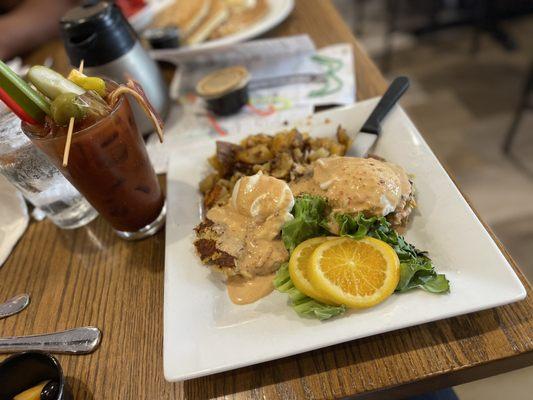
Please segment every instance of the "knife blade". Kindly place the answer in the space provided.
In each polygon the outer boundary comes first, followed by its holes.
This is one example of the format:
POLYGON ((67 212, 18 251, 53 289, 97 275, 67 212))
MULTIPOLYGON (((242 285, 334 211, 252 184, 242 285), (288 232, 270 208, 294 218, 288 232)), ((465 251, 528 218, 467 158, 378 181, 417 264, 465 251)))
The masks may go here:
POLYGON ((409 87, 409 78, 401 76, 394 79, 360 130, 356 135, 354 142, 348 151, 346 155, 358 157, 367 157, 369 152, 375 144, 381 132, 381 124, 390 111, 409 87))
POLYGON ((6 302, 0 305, 0 319, 6 318, 13 315, 18 313, 23 310, 29 305, 30 301, 30 296, 27 294, 22 294, 14 297, 10 299, 6 302))

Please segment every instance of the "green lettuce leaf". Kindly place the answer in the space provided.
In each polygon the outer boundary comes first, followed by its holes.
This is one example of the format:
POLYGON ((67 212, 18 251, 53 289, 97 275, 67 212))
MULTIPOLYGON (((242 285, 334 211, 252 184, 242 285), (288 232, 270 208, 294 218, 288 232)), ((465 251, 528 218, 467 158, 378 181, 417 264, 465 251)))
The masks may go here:
MULTIPOLYGON (((398 293, 405 292, 418 287, 432 293, 444 293, 449 291, 449 282, 443 274, 437 274, 431 261, 426 252, 421 251, 406 241, 404 237, 396 232, 384 217, 365 217, 361 212, 356 215, 346 214, 338 214, 334 216, 339 228, 339 236, 345 236, 360 240, 367 235, 388 243, 396 252, 400 260, 400 279, 396 289, 398 293)), ((296 198, 292 213, 295 218, 285 224, 282 229, 282 239, 290 254, 298 244, 310 238, 332 234, 328 231, 328 218, 331 212, 326 199, 318 196, 304 195, 296 198)), ((336 316, 345 312, 346 308, 342 306, 330 306, 313 299, 300 292, 294 285, 289 274, 288 263, 284 263, 278 271, 274 280, 274 287, 279 291, 288 294, 293 308, 301 316, 323 320, 336 316)))
POLYGON ((333 306, 322 303, 307 296, 298 290, 294 285, 290 277, 288 266, 288 263, 284 263, 277 272, 273 283, 275 288, 279 291, 288 294, 293 308, 300 316, 311 318, 316 318, 320 320, 325 320, 344 313, 346 309, 344 306, 333 306))
POLYGON ((400 279, 395 292, 405 292, 418 287, 432 293, 444 293, 449 291, 449 282, 443 274, 437 274, 431 261, 426 252, 421 251, 407 241, 392 228, 391 224, 383 217, 373 217, 367 218, 361 213, 354 216, 347 214, 337 214, 335 217, 339 227, 339 235, 359 239, 368 236, 381 240, 387 243, 394 249, 398 256, 400 261, 400 279))
POLYGON ((326 235, 328 233, 325 227, 325 220, 329 211, 327 201, 321 197, 308 195, 304 195, 295 199, 295 204, 292 211, 294 218, 283 225, 282 231, 282 239, 285 246, 291 253, 297 245, 310 238, 326 235))

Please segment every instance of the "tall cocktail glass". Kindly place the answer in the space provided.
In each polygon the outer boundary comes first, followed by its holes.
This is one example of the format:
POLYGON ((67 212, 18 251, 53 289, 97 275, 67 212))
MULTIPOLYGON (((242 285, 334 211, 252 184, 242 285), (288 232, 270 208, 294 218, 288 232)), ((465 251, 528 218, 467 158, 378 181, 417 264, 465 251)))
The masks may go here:
POLYGON ((129 103, 123 95, 108 115, 87 126, 75 129, 73 134, 67 167, 63 167, 62 162, 66 139, 67 128, 49 124, 39 127, 23 123, 22 128, 35 145, 44 152, 70 182, 80 191, 93 206, 112 226, 120 237, 127 239, 139 239, 154 234, 163 226, 165 218, 165 198, 157 177, 148 157, 144 142, 138 130, 129 103))

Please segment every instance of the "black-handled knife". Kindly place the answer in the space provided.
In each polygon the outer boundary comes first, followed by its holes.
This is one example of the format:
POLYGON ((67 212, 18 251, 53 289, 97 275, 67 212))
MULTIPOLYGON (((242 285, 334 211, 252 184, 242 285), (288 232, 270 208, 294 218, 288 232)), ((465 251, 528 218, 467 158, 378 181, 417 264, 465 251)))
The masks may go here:
POLYGON ((348 152, 349 156, 366 157, 378 138, 381 131, 381 124, 384 119, 397 102, 409 87, 409 78, 402 76, 394 79, 384 94, 371 114, 355 137, 354 143, 348 152))

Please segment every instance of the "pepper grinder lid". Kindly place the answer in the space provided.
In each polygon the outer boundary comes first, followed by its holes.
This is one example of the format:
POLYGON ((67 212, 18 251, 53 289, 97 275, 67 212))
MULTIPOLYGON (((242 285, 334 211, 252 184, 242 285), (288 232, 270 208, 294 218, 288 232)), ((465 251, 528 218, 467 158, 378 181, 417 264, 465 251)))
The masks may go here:
POLYGON ((70 9, 60 20, 61 31, 66 51, 72 65, 78 65, 84 59, 84 66, 91 67, 99 66, 110 62, 128 53, 137 41, 137 35, 119 9, 114 3, 100 2, 87 4, 70 9))

